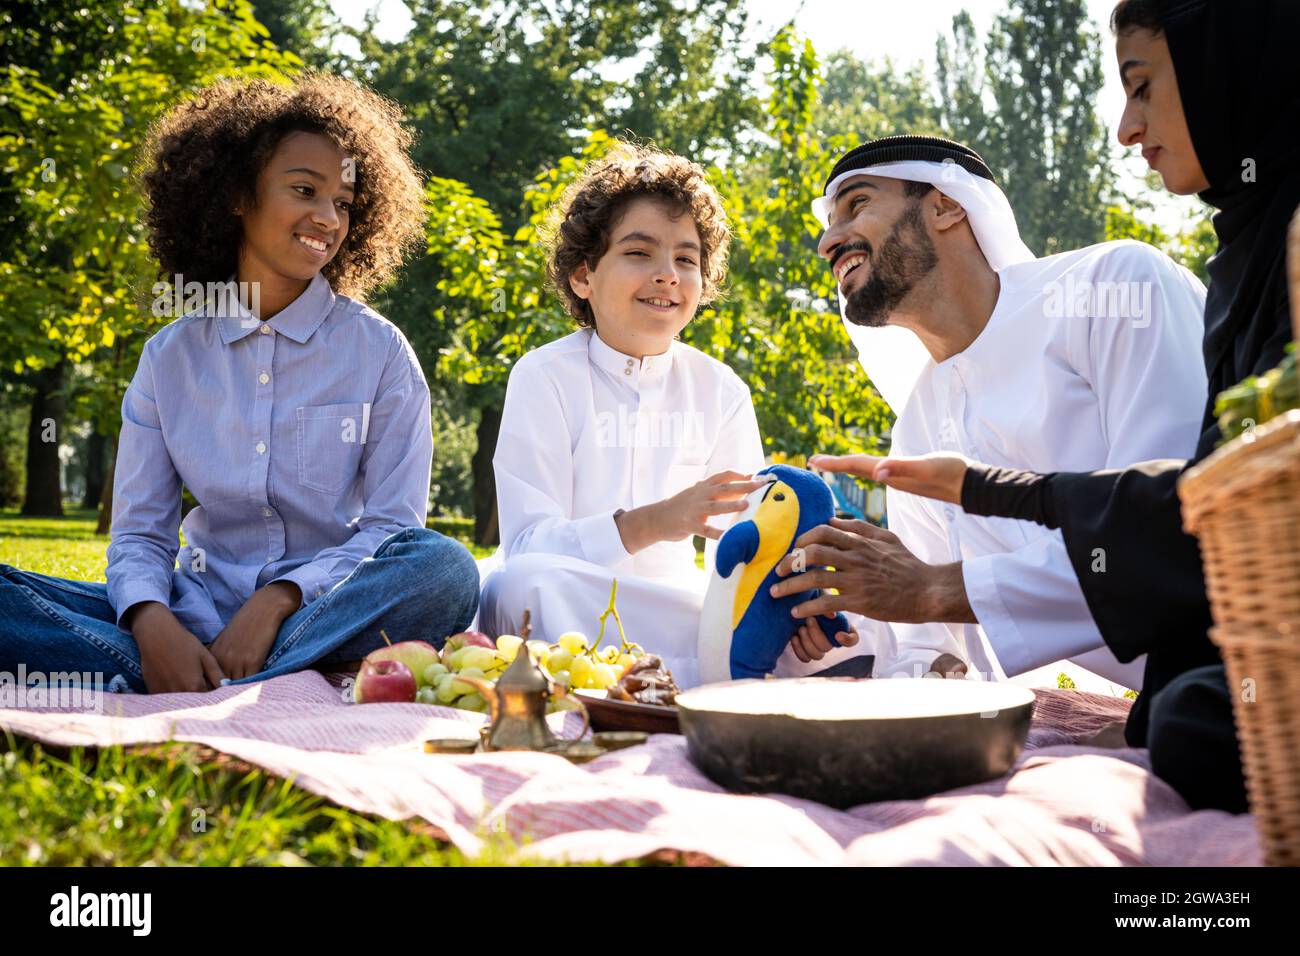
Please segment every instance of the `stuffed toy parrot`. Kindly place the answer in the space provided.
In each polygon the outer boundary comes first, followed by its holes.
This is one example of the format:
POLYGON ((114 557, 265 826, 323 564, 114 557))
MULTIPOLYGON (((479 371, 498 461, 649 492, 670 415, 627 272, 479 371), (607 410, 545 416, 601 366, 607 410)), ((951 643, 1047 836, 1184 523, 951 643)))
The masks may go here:
MULTIPOLYGON (((763 469, 755 477, 771 476, 767 486, 750 493, 747 508, 721 537, 716 551, 715 565, 703 603, 698 640, 698 657, 702 683, 764 677, 771 672, 801 623, 791 613, 794 606, 819 596, 820 590, 812 589, 774 599, 769 588, 780 579, 774 570, 800 536, 834 516, 831 492, 817 474, 780 463, 763 469)), ((851 627, 842 613, 833 618, 819 617, 819 625, 834 646, 841 646, 836 637, 851 627)))

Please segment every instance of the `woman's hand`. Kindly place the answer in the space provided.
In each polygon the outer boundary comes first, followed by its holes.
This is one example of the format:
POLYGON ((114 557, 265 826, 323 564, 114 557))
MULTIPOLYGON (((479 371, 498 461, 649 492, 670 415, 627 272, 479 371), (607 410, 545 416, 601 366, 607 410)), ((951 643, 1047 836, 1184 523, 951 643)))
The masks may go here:
POLYGON ((212 643, 212 653, 231 681, 256 674, 261 670, 278 634, 283 621, 301 607, 301 592, 297 585, 286 581, 277 581, 269 584, 254 592, 212 643))
POLYGON ((732 471, 725 471, 711 476, 662 501, 619 514, 615 520, 628 553, 634 553, 660 541, 672 541, 696 535, 717 540, 724 532, 707 524, 707 519, 714 515, 740 512, 746 508, 746 496, 769 483, 769 479, 751 480, 750 476, 732 471))
POLYGON ((847 473, 862 478, 879 482, 897 490, 959 505, 964 478, 970 459, 951 453, 933 453, 924 456, 884 458, 868 455, 848 455, 844 456, 814 455, 808 461, 809 466, 823 471, 847 473))
POLYGON ((203 643, 182 625, 168 607, 158 602, 149 602, 134 607, 128 622, 140 652, 143 678, 149 693, 178 692, 205 692, 220 685, 225 676, 218 661, 203 643))

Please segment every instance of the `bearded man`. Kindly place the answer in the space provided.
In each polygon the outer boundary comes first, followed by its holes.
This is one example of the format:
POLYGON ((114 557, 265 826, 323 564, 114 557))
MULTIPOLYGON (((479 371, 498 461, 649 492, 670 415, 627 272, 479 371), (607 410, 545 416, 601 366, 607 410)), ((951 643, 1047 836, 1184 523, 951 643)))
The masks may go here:
MULTIPOLYGON (((1205 291, 1193 275, 1147 244, 1115 241, 1036 259, 1020 238, 1010 205, 981 156, 959 142, 903 134, 869 142, 843 155, 831 171, 813 210, 826 228, 817 248, 836 276, 844 322, 870 380, 898 416, 892 432, 892 457, 949 451, 991 464, 1043 472, 1096 470, 1191 454, 1200 433, 1200 399, 1207 385, 1200 349, 1205 291)), ((792 575, 794 554, 778 568, 777 596, 815 586, 838 590, 794 609, 803 623, 776 673, 797 675, 863 653, 876 653, 875 676, 962 675, 973 669, 988 679, 1005 679, 1063 659, 1126 687, 1140 687, 1143 658, 1122 665, 1105 646, 1072 569, 1060 532, 1025 521, 971 516, 955 506, 890 489, 887 496, 888 532, 862 522, 835 520, 800 539, 806 563, 835 569, 792 575), (855 648, 832 649, 817 623, 817 615, 838 610, 854 613, 864 640, 855 648)), ((852 457, 814 456, 811 466, 853 472, 852 457)))

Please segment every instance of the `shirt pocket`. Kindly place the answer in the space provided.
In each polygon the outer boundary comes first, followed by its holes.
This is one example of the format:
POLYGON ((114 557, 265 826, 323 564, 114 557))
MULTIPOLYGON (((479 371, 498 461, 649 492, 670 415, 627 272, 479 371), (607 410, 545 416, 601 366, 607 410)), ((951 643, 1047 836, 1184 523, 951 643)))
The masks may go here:
POLYGON ((363 446, 367 439, 370 405, 366 403, 344 403, 331 405, 301 406, 296 409, 298 466, 299 481, 303 486, 324 493, 339 493, 357 476, 363 446))

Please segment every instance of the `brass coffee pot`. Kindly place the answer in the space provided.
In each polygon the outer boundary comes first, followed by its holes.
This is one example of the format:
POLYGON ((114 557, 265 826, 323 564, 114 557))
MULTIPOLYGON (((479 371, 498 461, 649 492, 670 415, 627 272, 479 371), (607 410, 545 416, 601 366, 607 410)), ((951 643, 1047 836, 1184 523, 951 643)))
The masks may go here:
POLYGON ((457 677, 472 686, 489 702, 491 710, 490 724, 485 730, 482 749, 486 751, 516 750, 561 751, 579 743, 590 727, 590 718, 586 708, 576 696, 561 697, 575 703, 583 718, 583 727, 575 742, 554 736, 546 722, 546 708, 557 687, 535 660, 526 645, 520 647, 515 658, 494 684, 476 677, 457 677))

